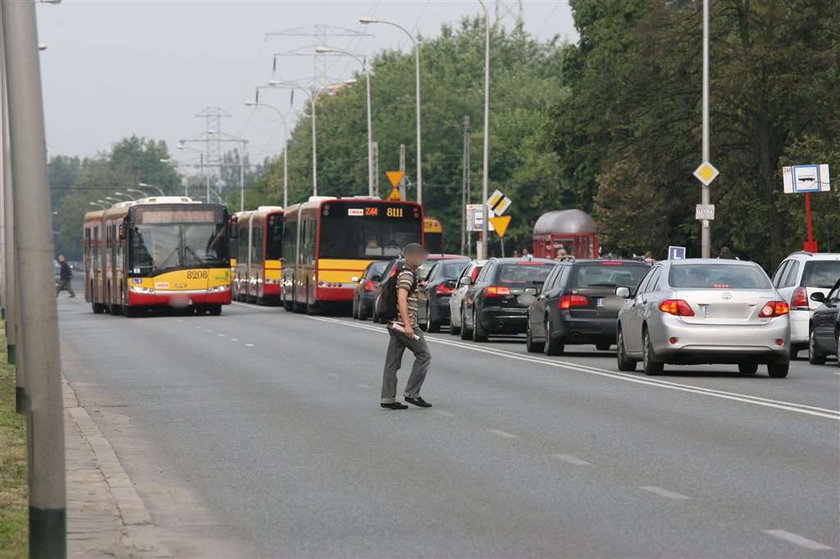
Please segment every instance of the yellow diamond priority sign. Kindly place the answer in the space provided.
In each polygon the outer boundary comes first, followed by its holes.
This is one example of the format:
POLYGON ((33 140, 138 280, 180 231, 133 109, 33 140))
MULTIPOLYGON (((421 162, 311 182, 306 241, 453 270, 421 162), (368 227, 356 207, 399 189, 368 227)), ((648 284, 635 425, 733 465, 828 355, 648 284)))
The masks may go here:
POLYGON ((694 176, 702 183, 707 186, 716 179, 720 172, 708 161, 704 161, 694 172, 694 176))

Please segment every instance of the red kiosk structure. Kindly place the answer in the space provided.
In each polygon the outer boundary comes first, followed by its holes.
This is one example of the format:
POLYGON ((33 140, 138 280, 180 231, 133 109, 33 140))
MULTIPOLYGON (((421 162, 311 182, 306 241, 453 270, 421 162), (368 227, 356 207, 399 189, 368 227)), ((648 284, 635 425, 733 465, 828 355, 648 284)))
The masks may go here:
POLYGON ((599 243, 595 228, 595 223, 591 216, 584 211, 573 209, 547 212, 538 219, 533 229, 533 253, 535 257, 556 259, 561 247, 565 248, 568 254, 577 258, 599 258, 599 243))

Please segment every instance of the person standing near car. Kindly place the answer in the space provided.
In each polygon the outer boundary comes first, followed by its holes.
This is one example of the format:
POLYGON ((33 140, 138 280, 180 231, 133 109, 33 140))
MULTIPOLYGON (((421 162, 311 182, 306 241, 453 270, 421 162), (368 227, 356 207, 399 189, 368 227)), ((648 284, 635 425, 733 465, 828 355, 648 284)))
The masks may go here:
POLYGON ((408 406, 396 401, 397 383, 397 372, 400 368, 405 349, 409 349, 414 355, 415 359, 404 393, 404 401, 419 407, 432 407, 420 395, 431 361, 431 355, 422 331, 417 327, 417 316, 419 303, 417 271, 426 258, 426 251, 421 245, 413 243, 404 247, 405 266, 398 274, 396 285, 396 316, 388 323, 389 340, 384 369, 381 396, 381 407, 388 409, 406 409, 408 406))
POLYGON ((59 281, 56 287, 56 296, 57 298, 61 291, 65 290, 69 292, 69 297, 74 299, 75 295, 72 285, 72 271, 63 254, 59 254, 57 260, 60 266, 59 281))

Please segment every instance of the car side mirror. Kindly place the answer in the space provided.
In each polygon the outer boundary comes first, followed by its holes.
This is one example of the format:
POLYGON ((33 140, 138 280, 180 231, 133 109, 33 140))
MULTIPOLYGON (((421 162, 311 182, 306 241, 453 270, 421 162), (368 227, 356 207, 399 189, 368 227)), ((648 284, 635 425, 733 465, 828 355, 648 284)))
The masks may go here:
POLYGON ((459 280, 458 285, 461 286, 469 286, 473 283, 472 282, 471 278, 468 276, 464 276, 459 280))
POLYGON ((626 299, 630 298, 631 296, 631 292, 630 288, 624 286, 620 286, 615 289, 615 294, 619 297, 626 299))
POLYGON ((813 301, 817 302, 822 303, 826 302, 826 298, 824 294, 820 292, 816 292, 812 294, 811 293, 810 299, 813 301))
POLYGON ((351 282, 355 283, 359 283, 361 280, 359 276, 352 276, 351 278, 351 282))

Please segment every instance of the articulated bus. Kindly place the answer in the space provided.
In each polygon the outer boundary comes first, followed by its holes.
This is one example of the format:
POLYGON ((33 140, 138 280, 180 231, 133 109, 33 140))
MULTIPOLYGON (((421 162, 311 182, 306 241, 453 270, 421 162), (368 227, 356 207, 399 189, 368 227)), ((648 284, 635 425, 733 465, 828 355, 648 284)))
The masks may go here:
POLYGON ((234 228, 236 261, 232 283, 233 297, 237 300, 252 302, 259 304, 274 304, 280 302, 282 263, 283 208, 274 206, 262 206, 255 210, 235 213, 234 228))
POLYGON ((119 203, 106 210, 91 212, 84 217, 85 299, 91 303, 93 312, 137 316, 140 311, 156 307, 191 309, 197 312, 218 315, 231 300, 227 229, 228 216, 225 206, 195 202, 187 197, 164 196, 119 203))
POLYGON ((346 198, 311 197, 309 201, 287 208, 284 215, 282 301, 284 308, 298 312, 316 313, 328 304, 351 305, 356 284, 352 279, 361 276, 369 262, 387 260, 397 257, 407 243, 423 243, 423 207, 416 202, 392 201, 366 197, 346 198))
POLYGON ((444 230, 442 222, 438 218, 427 216, 424 219, 424 246, 429 254, 444 254, 444 230))

